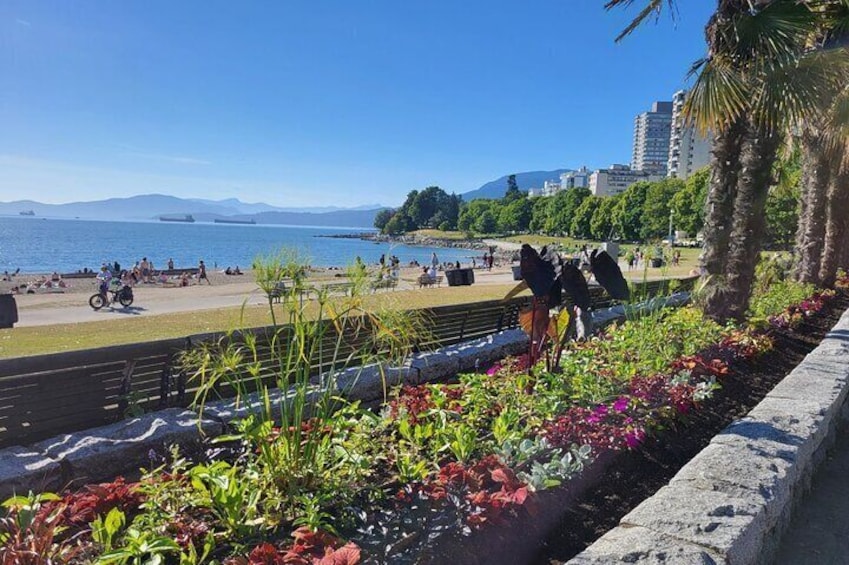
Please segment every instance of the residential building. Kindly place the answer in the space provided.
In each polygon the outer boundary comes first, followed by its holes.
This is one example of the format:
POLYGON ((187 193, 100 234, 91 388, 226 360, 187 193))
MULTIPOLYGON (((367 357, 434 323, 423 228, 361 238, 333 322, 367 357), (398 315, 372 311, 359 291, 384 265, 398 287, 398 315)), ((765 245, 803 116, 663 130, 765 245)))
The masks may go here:
POLYGON ((561 183, 554 181, 545 181, 542 190, 542 194, 545 196, 553 196, 562 189, 561 183))
POLYGON ((667 175, 671 178, 678 178, 685 180, 697 170, 709 164, 712 141, 711 136, 706 137, 700 136, 694 128, 687 126, 683 117, 683 109, 687 91, 679 90, 673 96, 672 120, 671 127, 667 168, 667 175))
POLYGON ((643 171, 653 175, 666 176, 669 157, 670 134, 671 130, 673 105, 672 101, 657 101, 652 104, 651 110, 640 114, 635 118, 633 150, 631 168, 636 171, 643 171))
POLYGON ((646 171, 632 169, 627 165, 615 164, 606 169, 596 170, 589 176, 589 188, 592 194, 598 196, 611 196, 623 192, 631 185, 640 181, 655 181, 662 180, 665 176, 658 174, 652 174, 646 171))
POLYGON ((579 170, 567 172, 560 175, 560 182, 562 189, 583 188, 587 188, 589 185, 589 178, 592 172, 588 170, 586 166, 582 166, 579 170))
POLYGON ((533 188, 528 190, 528 196, 529 198, 533 198, 543 196, 542 189, 537 188, 533 188))

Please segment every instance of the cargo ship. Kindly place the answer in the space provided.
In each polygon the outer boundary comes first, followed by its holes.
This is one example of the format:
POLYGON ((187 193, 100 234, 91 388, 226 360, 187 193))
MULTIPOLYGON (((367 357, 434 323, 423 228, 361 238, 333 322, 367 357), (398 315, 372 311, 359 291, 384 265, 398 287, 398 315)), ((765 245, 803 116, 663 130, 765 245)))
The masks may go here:
POLYGON ((253 219, 246 220, 230 219, 221 219, 218 218, 214 219, 214 223, 225 224, 238 224, 255 225, 256 221, 253 219))
POLYGON ((160 216, 159 220, 163 222, 176 222, 193 223, 196 221, 191 214, 186 214, 182 216, 160 216))
POLYGON ((20 210, 19 215, 24 216, 35 216, 35 212, 32 210, 28 210, 24 211, 21 211, 20 210))

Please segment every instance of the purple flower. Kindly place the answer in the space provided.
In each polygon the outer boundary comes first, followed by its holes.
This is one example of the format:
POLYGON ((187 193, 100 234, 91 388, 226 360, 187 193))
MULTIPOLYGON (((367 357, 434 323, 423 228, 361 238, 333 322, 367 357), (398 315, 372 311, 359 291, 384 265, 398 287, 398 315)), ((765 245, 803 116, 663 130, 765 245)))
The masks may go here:
POLYGON ((500 363, 496 363, 491 367, 487 370, 486 374, 489 376, 493 376, 500 370, 501 370, 502 366, 500 363))
POLYGON ((635 448, 641 444, 645 436, 645 432, 639 429, 635 429, 626 433, 625 436, 626 443, 629 448, 635 448))
POLYGON ((617 412, 624 412, 628 407, 629 403, 629 399, 626 397, 621 397, 617 399, 613 405, 613 409, 617 412))
POLYGON ((606 405, 599 405, 594 409, 593 413, 598 417, 603 417, 607 415, 608 413, 608 409, 606 405))

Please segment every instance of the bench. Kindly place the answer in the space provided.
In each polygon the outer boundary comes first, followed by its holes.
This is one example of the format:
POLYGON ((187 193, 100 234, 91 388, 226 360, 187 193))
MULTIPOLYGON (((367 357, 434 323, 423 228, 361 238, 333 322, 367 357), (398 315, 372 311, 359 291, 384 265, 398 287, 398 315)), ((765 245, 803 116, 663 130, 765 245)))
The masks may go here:
POLYGON ((347 295, 353 292, 354 283, 350 282, 342 282, 338 283, 329 283, 325 285, 321 288, 329 293, 338 292, 347 295))
POLYGON ((373 293, 380 289, 395 289, 398 283, 397 279, 393 277, 379 280, 371 283, 370 287, 373 293))
POLYGON ((442 275, 438 275, 434 277, 432 277, 426 274, 423 274, 418 277, 417 282, 420 288, 424 287, 441 286, 444 277, 442 275))

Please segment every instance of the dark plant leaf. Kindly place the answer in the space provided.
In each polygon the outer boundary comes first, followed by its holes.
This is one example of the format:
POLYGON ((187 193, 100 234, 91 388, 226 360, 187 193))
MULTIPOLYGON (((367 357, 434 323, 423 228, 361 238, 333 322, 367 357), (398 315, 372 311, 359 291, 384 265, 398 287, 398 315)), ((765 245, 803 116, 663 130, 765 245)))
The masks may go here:
POLYGON ((560 279, 563 290, 571 297, 573 304, 579 307, 583 310, 589 310, 591 307, 591 298, 586 280, 580 270, 571 263, 566 263, 562 265, 560 279))
POLYGON ((531 245, 525 244, 521 248, 520 261, 520 266, 522 278, 527 284, 535 298, 546 298, 551 306, 553 297, 552 292, 556 280, 555 265, 551 260, 557 256, 545 247, 542 248, 542 257, 531 245))
POLYGON ((598 283, 614 298, 620 300, 630 300, 630 292, 627 283, 619 267, 609 254, 605 251, 593 250, 590 257, 591 269, 598 283))

